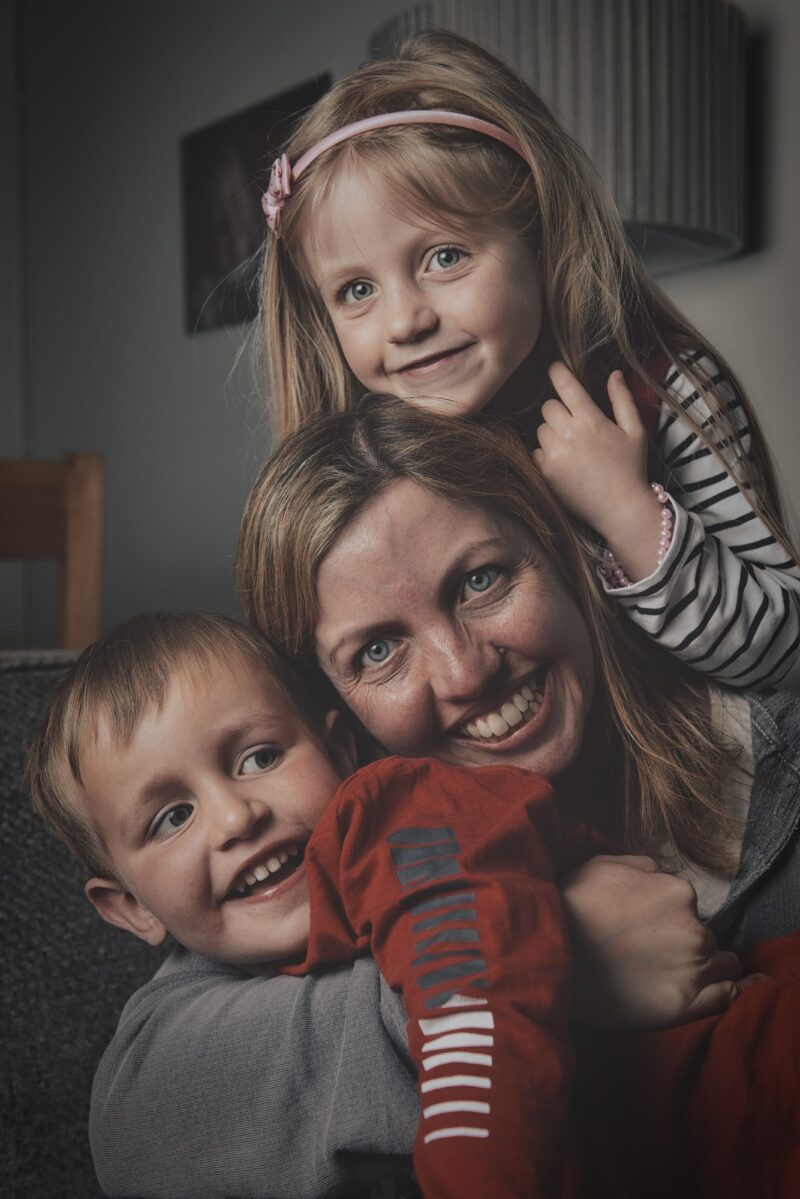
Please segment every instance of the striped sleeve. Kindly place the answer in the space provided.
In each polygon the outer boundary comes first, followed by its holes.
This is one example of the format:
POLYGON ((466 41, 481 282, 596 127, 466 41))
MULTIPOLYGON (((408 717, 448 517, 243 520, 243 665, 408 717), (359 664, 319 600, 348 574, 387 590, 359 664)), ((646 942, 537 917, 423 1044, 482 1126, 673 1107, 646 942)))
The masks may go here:
POLYGON ((631 619, 659 644, 693 668, 737 688, 760 689, 778 684, 794 664, 800 645, 800 568, 771 534, 732 475, 736 454, 749 453, 750 434, 741 400, 708 358, 698 361, 737 426, 741 441, 735 449, 725 438, 714 439, 715 419, 705 398, 676 366, 672 366, 665 382, 682 407, 713 440, 721 456, 716 455, 688 423, 672 411, 662 406, 656 443, 666 470, 664 480, 675 515, 672 543, 658 571, 628 587, 613 589, 603 580, 604 589, 623 605, 631 619))

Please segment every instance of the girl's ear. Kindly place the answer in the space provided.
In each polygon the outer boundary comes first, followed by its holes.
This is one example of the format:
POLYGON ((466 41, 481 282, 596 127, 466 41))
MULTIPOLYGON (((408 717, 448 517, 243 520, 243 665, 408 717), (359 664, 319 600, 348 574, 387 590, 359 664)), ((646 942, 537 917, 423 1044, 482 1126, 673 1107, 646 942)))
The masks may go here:
POLYGON ((87 882, 84 889, 87 898, 104 920, 113 925, 128 931, 155 947, 165 940, 168 931, 163 923, 143 904, 132 894, 115 881, 95 876, 87 882))
POLYGON ((323 722, 323 741, 337 771, 343 780, 357 769, 357 760, 354 736, 344 716, 340 711, 333 709, 326 713, 323 722))

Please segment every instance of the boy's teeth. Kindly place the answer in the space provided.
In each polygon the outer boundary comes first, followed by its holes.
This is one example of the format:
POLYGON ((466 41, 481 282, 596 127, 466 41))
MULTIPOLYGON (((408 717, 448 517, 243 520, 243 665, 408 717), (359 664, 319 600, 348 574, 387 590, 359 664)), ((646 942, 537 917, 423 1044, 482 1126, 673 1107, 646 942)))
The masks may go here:
POLYGON ((536 711, 542 701, 542 692, 538 687, 535 693, 528 685, 524 685, 495 711, 477 718, 465 726, 466 733, 474 739, 485 740, 505 735, 509 730, 522 722, 536 711))
POLYGON ((265 881, 274 873, 278 872, 290 859, 296 859, 301 853, 301 846, 293 845, 281 849, 271 854, 266 860, 251 867, 240 875, 233 886, 233 890, 241 894, 246 892, 248 888, 265 881))

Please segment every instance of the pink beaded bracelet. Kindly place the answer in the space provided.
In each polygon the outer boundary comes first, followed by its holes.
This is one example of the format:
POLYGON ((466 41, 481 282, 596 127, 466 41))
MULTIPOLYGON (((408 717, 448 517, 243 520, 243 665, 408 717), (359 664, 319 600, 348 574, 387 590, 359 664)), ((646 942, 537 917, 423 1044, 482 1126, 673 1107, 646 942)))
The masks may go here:
MULTIPOLYGON (((658 501, 662 505, 661 512, 659 547, 656 569, 661 566, 671 543, 674 519, 668 496, 663 486, 659 483, 652 483, 651 486, 658 501)), ((601 574, 614 589, 631 586, 633 582, 610 549, 606 548, 604 552, 604 563, 601 567, 601 574)))

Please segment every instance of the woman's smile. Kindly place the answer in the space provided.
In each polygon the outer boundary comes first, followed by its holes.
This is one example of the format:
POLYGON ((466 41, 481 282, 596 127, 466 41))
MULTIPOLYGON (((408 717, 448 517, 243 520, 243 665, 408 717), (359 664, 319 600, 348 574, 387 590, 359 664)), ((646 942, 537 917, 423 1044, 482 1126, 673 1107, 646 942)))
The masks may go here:
POLYGON ((587 629, 555 570, 523 527, 475 507, 451 501, 406 479, 396 480, 360 510, 323 560, 318 575, 319 617, 315 640, 320 665, 358 718, 388 752, 476 765, 494 758, 553 777, 573 761, 580 748, 593 691, 593 662, 587 629))
POLYGON ((512 689, 510 693, 500 704, 489 710, 484 711, 464 723, 462 731, 468 738, 490 745, 508 744, 513 740, 515 744, 529 734, 538 723, 537 718, 543 705, 546 680, 546 666, 534 672, 512 689))

